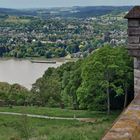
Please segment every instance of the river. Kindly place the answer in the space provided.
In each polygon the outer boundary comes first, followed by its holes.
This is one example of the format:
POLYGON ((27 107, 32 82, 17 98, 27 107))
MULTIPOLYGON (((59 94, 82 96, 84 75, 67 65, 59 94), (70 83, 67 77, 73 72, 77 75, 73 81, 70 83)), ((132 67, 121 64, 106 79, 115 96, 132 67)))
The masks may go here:
POLYGON ((0 82, 6 82, 10 84, 18 83, 19 84, 29 89, 31 89, 33 83, 35 83, 35 81, 43 75, 46 70, 50 67, 55 67, 55 68, 59 66, 63 63, 65 62, 61 61, 56 61, 56 64, 40 63, 33 63, 29 60, 10 59, 0 59, 0 82))

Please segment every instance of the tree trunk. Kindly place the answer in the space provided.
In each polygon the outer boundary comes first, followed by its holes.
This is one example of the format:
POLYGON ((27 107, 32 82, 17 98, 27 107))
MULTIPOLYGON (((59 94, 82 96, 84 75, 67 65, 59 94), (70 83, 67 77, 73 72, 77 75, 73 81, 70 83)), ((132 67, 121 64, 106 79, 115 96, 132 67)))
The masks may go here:
POLYGON ((108 116, 110 113, 110 98, 109 87, 107 87, 107 110, 108 116))
POLYGON ((127 100, 128 96, 127 92, 127 88, 125 86, 125 91, 124 104, 124 110, 126 108, 127 104, 127 100))
POLYGON ((79 110, 79 103, 77 99, 77 95, 75 93, 73 96, 73 106, 74 110, 79 110))

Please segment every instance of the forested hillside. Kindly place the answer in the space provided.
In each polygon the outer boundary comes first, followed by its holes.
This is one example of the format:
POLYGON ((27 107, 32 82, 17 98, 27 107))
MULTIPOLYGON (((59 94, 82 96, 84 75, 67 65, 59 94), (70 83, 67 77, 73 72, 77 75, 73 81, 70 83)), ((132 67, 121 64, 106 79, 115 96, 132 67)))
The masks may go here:
POLYGON ((113 48, 109 46, 105 46, 95 52, 87 58, 83 60, 78 60, 76 63, 72 62, 64 64, 60 67, 56 69, 50 68, 46 71, 42 78, 38 79, 33 86, 32 90, 33 94, 36 98, 36 101, 40 101, 41 105, 56 106, 62 105, 66 107, 72 107, 75 109, 82 109, 101 110, 105 110, 108 108, 109 113, 111 108, 117 109, 125 107, 128 103, 127 99, 131 99, 133 96, 133 68, 132 59, 128 55, 126 49, 123 47, 119 47, 113 48), (130 98, 123 98, 128 96, 130 98))
POLYGON ((79 60, 76 62, 69 62, 64 64, 57 68, 50 68, 44 73, 43 77, 39 78, 33 85, 32 90, 30 91, 17 85, 11 85, 0 83, 0 98, 5 101, 7 101, 7 104, 22 105, 34 105, 54 107, 62 107, 60 108, 69 107, 75 109, 79 109, 102 110, 108 110, 108 114, 110 111, 110 109, 119 109, 127 106, 128 102, 133 98, 133 66, 132 59, 128 55, 127 50, 123 47, 117 47, 113 48, 109 46, 104 46, 96 51, 88 57, 84 59, 79 60))

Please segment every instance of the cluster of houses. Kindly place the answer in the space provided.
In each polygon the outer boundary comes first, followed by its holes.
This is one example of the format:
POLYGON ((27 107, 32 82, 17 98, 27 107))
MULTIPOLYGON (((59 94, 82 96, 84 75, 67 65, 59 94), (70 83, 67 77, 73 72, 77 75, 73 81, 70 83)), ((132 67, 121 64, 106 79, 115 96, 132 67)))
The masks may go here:
MULTIPOLYGON (((38 42, 40 42, 45 45, 50 44, 55 44, 56 47, 58 43, 59 44, 65 44, 67 47, 67 43, 71 40, 85 41, 88 40, 94 40, 94 38, 101 40, 102 44, 107 42, 113 45, 125 44, 125 41, 127 36, 127 32, 125 27, 126 25, 124 20, 122 16, 114 16, 106 15, 104 16, 87 18, 83 19, 61 19, 61 18, 45 20, 43 18, 42 21, 39 26, 38 24, 39 24, 38 20, 31 29, 31 27, 32 23, 21 26, 17 25, 13 26, 13 22, 11 25, 6 23, 2 26, 0 28, 0 46, 6 46, 16 48, 16 46, 26 45, 27 44, 32 46, 33 45, 38 42), (118 27, 113 29, 114 23, 117 23, 118 27), (95 32, 96 28, 100 28, 99 32, 95 32)), ((72 57, 83 57, 83 53, 87 53, 88 50, 85 50, 85 52, 80 52, 74 53, 70 56, 72 57)))

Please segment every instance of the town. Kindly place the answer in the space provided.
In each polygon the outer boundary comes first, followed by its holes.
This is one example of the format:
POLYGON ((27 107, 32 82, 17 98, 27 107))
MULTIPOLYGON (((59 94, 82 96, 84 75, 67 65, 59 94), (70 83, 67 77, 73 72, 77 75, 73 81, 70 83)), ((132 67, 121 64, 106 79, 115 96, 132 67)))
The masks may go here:
POLYGON ((33 57, 39 57, 41 56, 47 58, 57 58, 61 57, 72 58, 82 58, 86 56, 94 50, 108 43, 114 46, 121 45, 125 45, 126 43, 127 32, 126 27, 126 22, 123 17, 126 12, 121 12, 116 14, 112 13, 99 16, 82 18, 76 18, 56 16, 56 17, 50 16, 46 19, 42 17, 34 16, 16 16, 12 15, 0 14, 0 57, 14 57, 18 58, 33 57))

